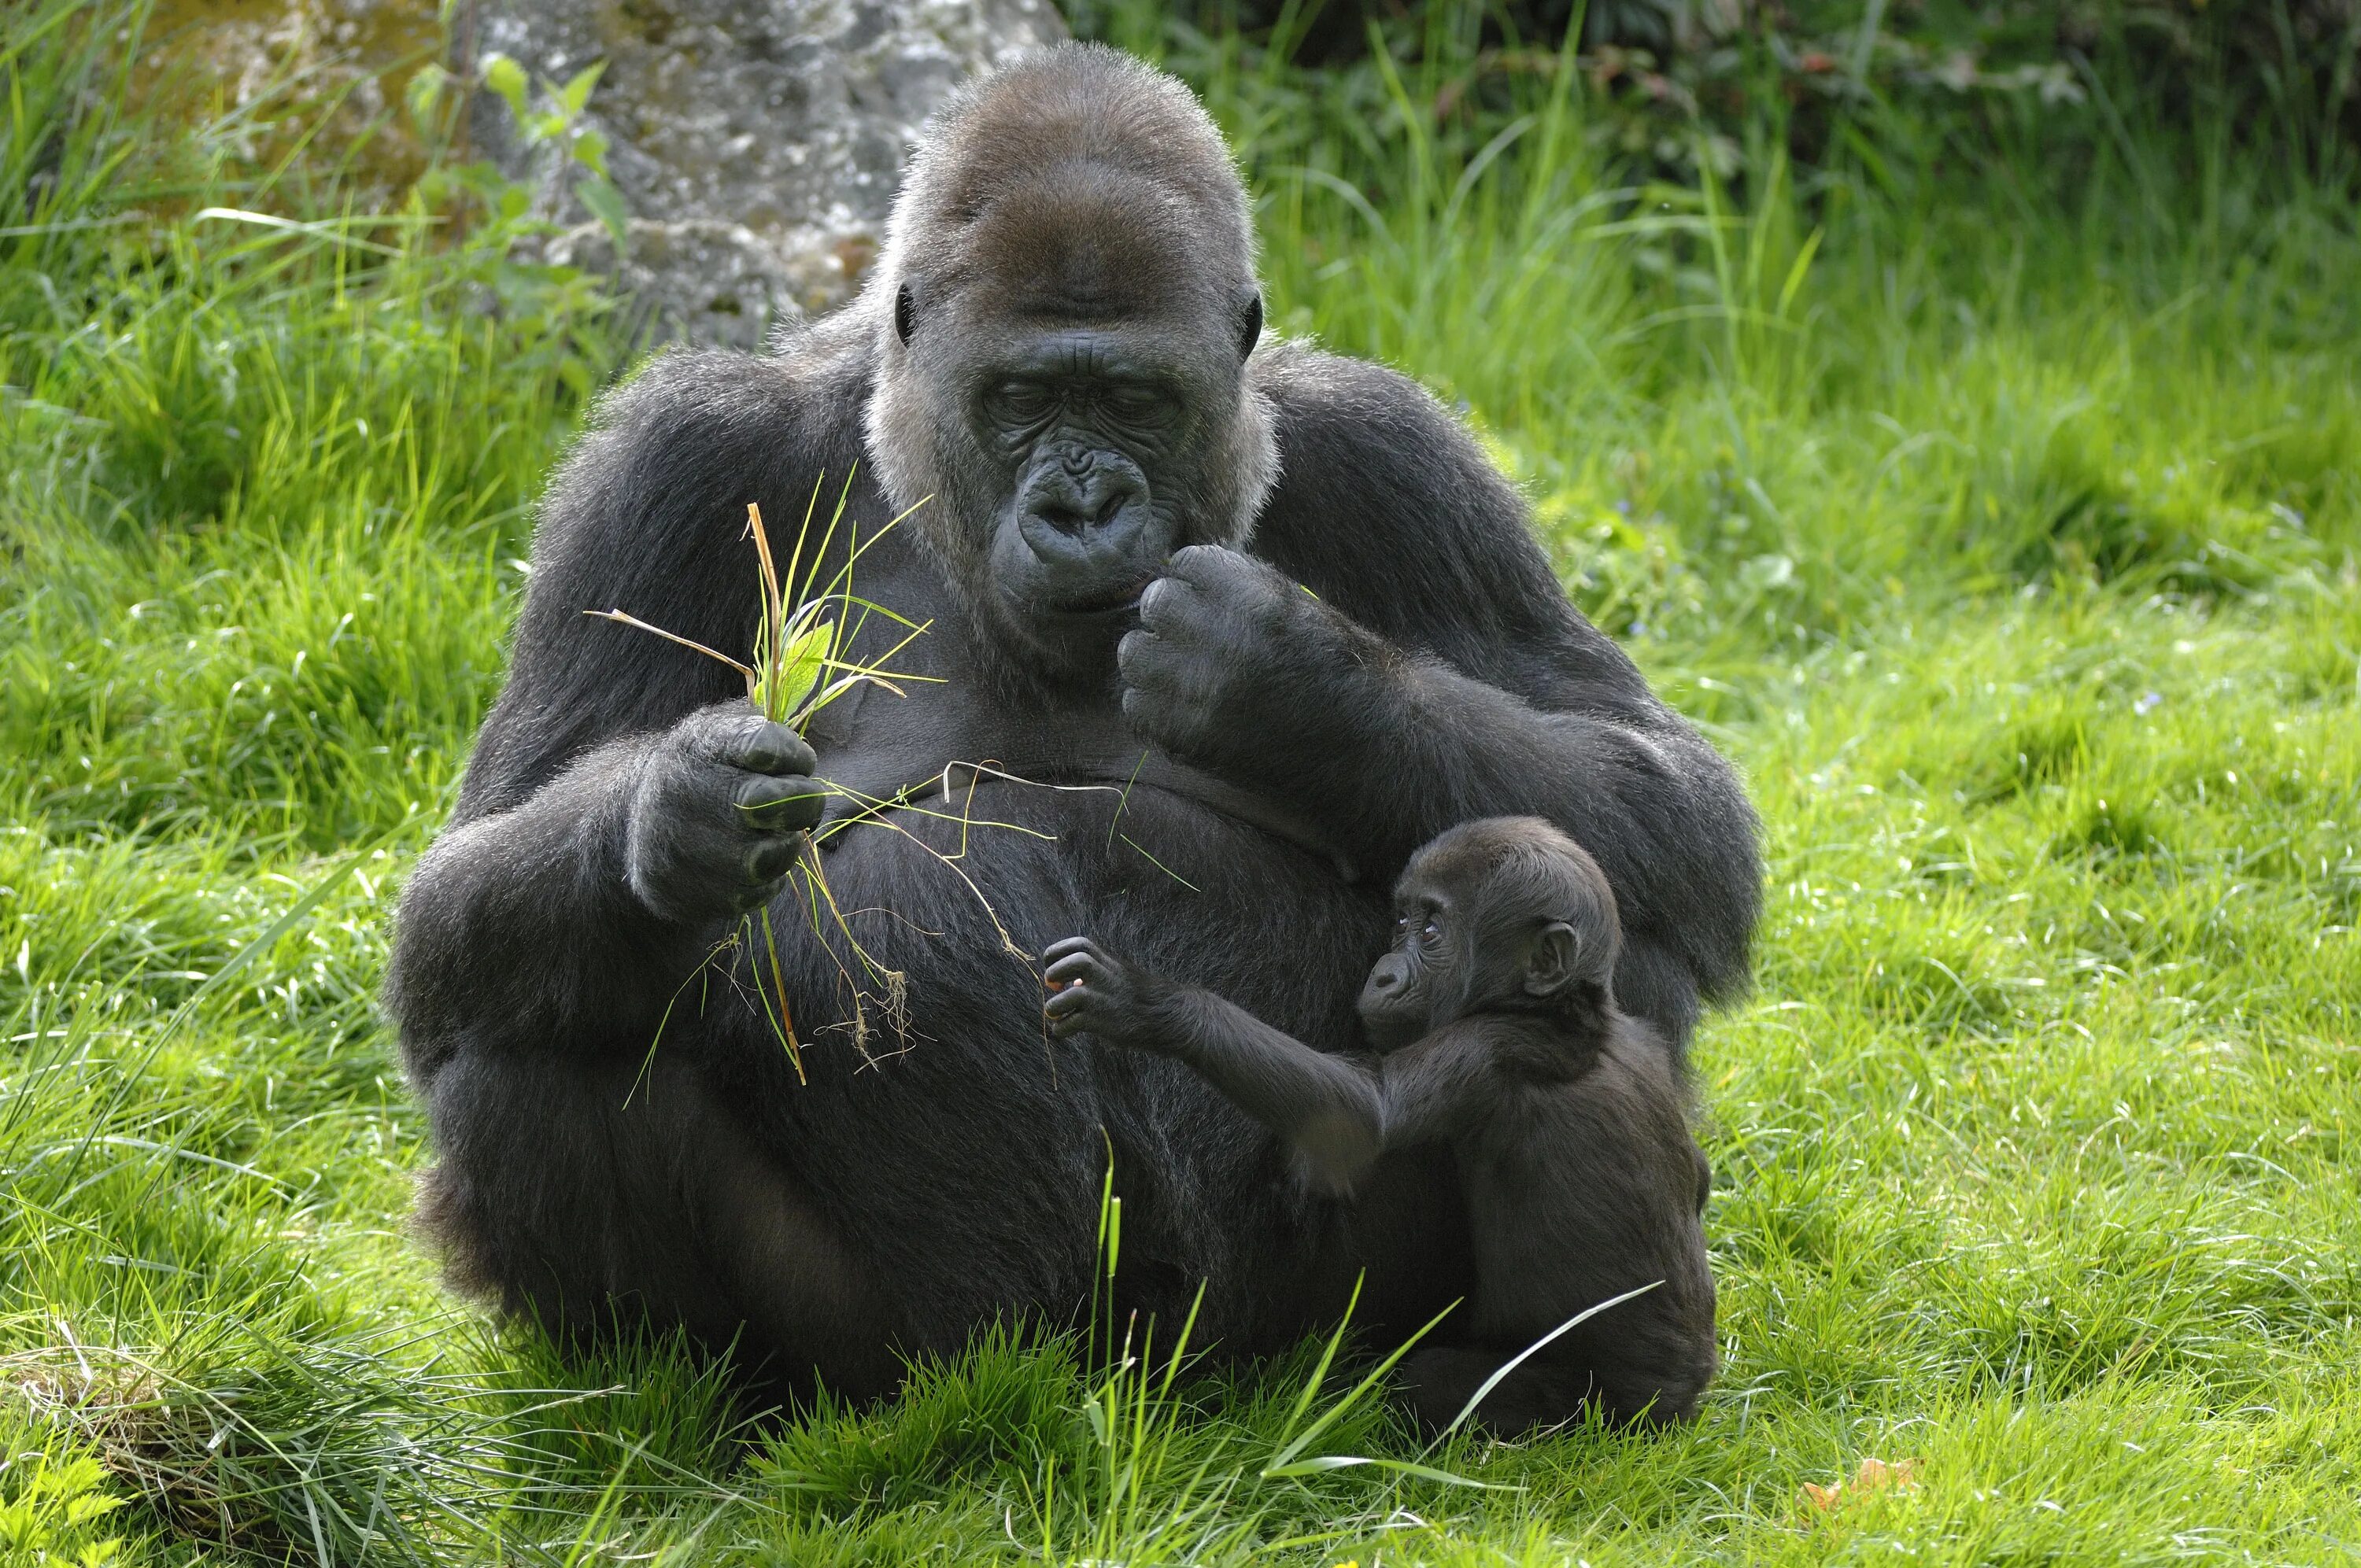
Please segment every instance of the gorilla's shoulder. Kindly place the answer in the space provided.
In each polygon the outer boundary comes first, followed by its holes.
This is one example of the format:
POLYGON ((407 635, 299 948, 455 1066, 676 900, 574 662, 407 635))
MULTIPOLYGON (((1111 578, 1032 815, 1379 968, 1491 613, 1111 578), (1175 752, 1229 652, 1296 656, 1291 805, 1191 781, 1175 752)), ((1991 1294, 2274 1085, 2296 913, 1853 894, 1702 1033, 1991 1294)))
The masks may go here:
POLYGON ((740 513, 748 496, 768 494, 773 477, 847 472, 860 458, 860 414, 871 376, 866 334, 831 322, 785 336, 765 355, 675 346, 653 355, 600 399, 585 431, 555 477, 543 506, 536 551, 561 549, 573 542, 604 552, 621 537, 648 544, 651 534, 714 510, 740 513))
POLYGON ((1305 344, 1281 340, 1256 354, 1252 368, 1256 386, 1271 402, 1279 419, 1284 462, 1296 466, 1345 462, 1358 469, 1374 458, 1405 469, 1472 462, 1490 473, 1490 467, 1463 425, 1426 389, 1411 378, 1374 362, 1330 353, 1305 344))
POLYGON ((1350 530, 1356 551, 1412 549, 1424 558, 1466 556, 1481 563, 1488 575, 1508 572, 1524 590, 1555 600, 1555 584, 1529 531, 1524 499, 1488 458, 1466 426, 1412 378, 1374 363, 1283 341, 1257 353, 1253 362, 1255 384, 1274 408, 1279 451, 1279 477, 1259 527, 1264 547, 1275 552, 1334 550, 1334 529, 1350 530))
POLYGON ((760 439, 766 442, 826 444, 858 427, 858 410, 866 399, 871 370, 867 336, 833 322, 780 336, 772 351, 759 354, 674 346, 653 355, 598 401, 586 444, 626 444, 647 441, 760 439))
POLYGON ((1364 619, 1434 649, 1506 641, 1532 647, 1574 648, 1611 666, 1617 660, 1572 609, 1532 531, 1523 497, 1495 466, 1463 422, 1411 378, 1377 364, 1282 341, 1259 350, 1253 360, 1256 386, 1274 407, 1279 450, 1279 477, 1257 521, 1255 549, 1364 619))

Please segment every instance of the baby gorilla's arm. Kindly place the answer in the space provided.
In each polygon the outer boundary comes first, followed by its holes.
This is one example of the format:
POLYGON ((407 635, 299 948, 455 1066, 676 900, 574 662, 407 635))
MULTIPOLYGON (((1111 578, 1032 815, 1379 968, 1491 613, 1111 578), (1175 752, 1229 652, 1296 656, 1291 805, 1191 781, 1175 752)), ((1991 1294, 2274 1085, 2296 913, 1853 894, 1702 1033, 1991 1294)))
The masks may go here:
POLYGON ((1429 1142, 1456 1139, 1478 1129, 1500 1102, 1506 1091, 1492 1073, 1494 1051, 1483 1019, 1458 1020, 1384 1058, 1378 1069, 1382 1111, 1382 1136, 1386 1148, 1404 1148, 1429 1142))
POLYGON ((1249 1114, 1286 1138, 1304 1157, 1315 1184, 1333 1190, 1347 1190, 1379 1153, 1381 1115, 1375 1074, 1359 1063, 1314 1050, 1207 991, 1170 982, 1106 954, 1087 938, 1071 938, 1053 946, 1044 954, 1046 978, 1053 992, 1044 1008, 1051 1033, 1060 1038, 1086 1031, 1104 1043, 1170 1056, 1193 1068, 1249 1114))

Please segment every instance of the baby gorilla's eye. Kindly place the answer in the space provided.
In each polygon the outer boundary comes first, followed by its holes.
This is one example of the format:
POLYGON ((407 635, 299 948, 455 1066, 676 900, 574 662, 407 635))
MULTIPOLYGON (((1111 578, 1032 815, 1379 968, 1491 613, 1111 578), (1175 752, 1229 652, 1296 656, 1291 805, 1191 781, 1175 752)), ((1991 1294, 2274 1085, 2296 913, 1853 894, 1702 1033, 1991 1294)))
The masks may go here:
POLYGON ((1433 941, 1441 936, 1441 928, 1439 923, 1430 918, 1424 923, 1421 934, 1425 940, 1433 941))

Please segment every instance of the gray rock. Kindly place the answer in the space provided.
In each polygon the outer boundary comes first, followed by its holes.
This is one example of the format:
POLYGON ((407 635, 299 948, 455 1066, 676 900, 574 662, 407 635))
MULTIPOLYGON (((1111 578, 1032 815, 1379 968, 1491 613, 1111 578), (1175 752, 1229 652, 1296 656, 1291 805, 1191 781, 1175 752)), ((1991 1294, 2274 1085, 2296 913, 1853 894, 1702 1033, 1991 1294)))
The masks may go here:
POLYGON ((826 309, 850 296, 881 241, 902 158, 925 117, 962 76, 1065 34, 1049 0, 477 0, 457 41, 475 60, 494 49, 518 60, 536 80, 565 81, 597 59, 607 62, 587 115, 609 139, 607 164, 631 214, 626 254, 619 258, 609 236, 580 205, 558 149, 525 148, 500 100, 478 95, 471 134, 511 176, 537 182, 545 211, 566 227, 548 258, 616 275, 659 332, 707 343, 755 347, 774 323, 826 309))

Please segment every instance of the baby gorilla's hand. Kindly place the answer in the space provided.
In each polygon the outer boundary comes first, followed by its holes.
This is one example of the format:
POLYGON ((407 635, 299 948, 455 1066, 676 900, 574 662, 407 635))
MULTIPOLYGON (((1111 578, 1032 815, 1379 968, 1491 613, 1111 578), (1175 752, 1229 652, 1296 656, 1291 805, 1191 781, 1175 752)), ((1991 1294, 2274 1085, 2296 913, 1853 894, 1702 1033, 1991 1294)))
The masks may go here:
POLYGON ((1132 966, 1102 951, 1089 938, 1072 937, 1053 945, 1044 952, 1045 979, 1052 992, 1045 1003, 1045 1016, 1050 1034, 1062 1040, 1079 1032, 1089 1032, 1109 1044, 1148 1047, 1154 981, 1132 966))

